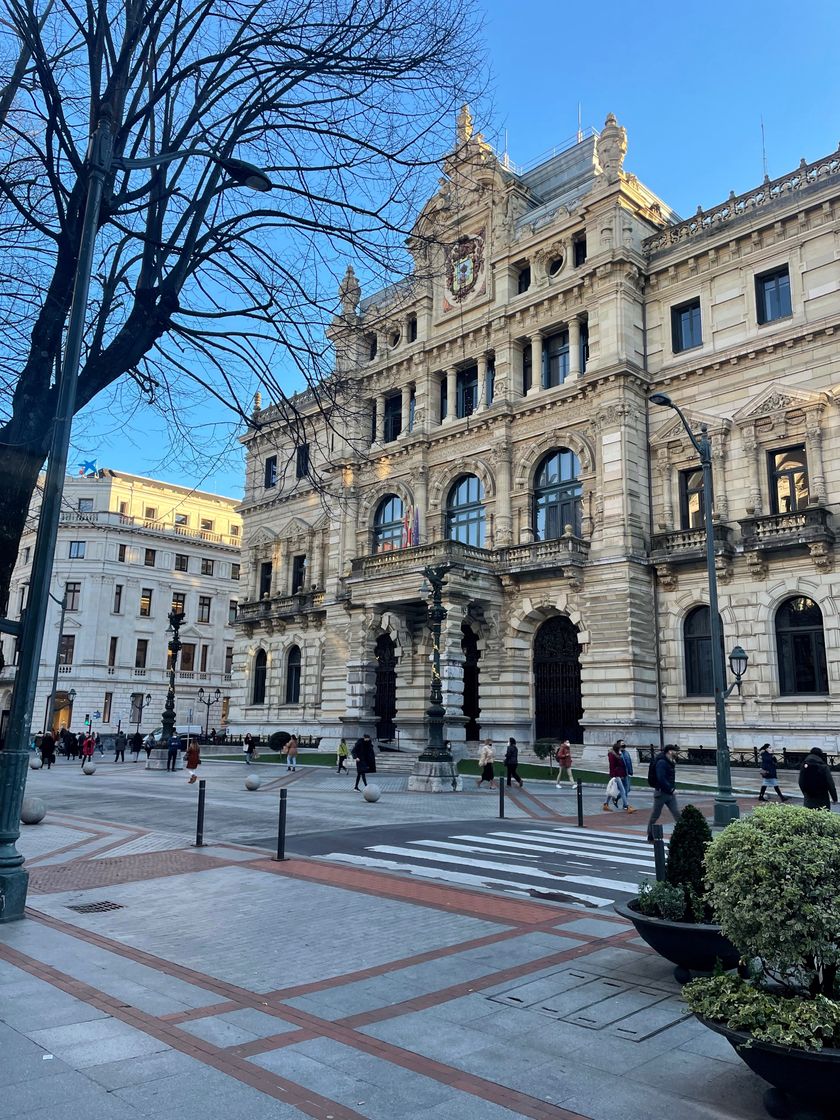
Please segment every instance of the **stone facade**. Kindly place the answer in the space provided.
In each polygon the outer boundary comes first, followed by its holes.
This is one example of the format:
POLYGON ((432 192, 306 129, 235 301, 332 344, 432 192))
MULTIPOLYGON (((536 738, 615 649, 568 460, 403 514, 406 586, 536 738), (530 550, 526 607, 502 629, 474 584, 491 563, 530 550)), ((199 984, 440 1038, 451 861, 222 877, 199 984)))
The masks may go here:
POLYGON ((325 745, 366 730, 413 750, 424 745, 431 651, 422 569, 448 563, 441 659, 447 738, 456 748, 480 735, 532 744, 537 737, 563 735, 598 747, 620 735, 639 746, 664 739, 692 745, 714 743, 713 700, 702 692, 710 645, 693 639, 687 665, 684 624, 694 608, 708 603, 702 531, 692 519, 689 471, 698 459, 676 415, 648 404, 650 391, 668 392, 695 426, 707 422, 713 446, 721 613, 727 650, 739 642, 751 657, 742 695, 728 705, 732 743, 819 741, 833 750, 840 725, 840 670, 831 518, 840 494, 837 327, 840 310, 840 163, 837 154, 684 222, 624 168, 627 136, 611 114, 602 129, 525 172, 496 157, 463 113, 439 189, 420 214, 409 246, 416 266, 412 278, 365 299, 351 268, 339 289, 341 310, 331 326, 337 372, 317 403, 311 391, 296 400, 305 420, 289 426, 278 407, 257 408, 247 445, 243 595, 235 654, 235 719, 261 731, 292 727, 323 735, 325 745), (777 634, 777 611, 791 596, 813 600, 823 613, 827 688, 804 695, 780 680, 780 644, 796 640, 777 634), (807 457, 807 481, 798 473, 793 508, 779 509, 781 477, 767 475, 774 452, 793 449, 807 457))
MULTIPOLYGON (((241 521, 235 500, 136 476, 104 470, 88 476, 66 478, 49 603, 32 724, 33 732, 43 729, 57 655, 58 671, 54 724, 80 730, 87 714, 102 734, 141 729, 144 733, 159 727, 167 692, 168 615, 177 596, 182 596, 186 618, 181 630, 182 650, 176 676, 177 724, 191 723, 224 727, 231 688, 234 633, 231 617, 239 598, 241 521), (196 694, 201 687, 209 697, 219 687, 223 696, 206 713, 196 694), (68 597, 62 632, 60 600, 66 589, 68 597), (137 701, 148 694, 152 700, 139 707, 137 701), (71 706, 69 691, 77 693, 71 706)), ((18 616, 23 606, 33 554, 39 500, 36 496, 11 586, 10 611, 18 616)), ((14 677, 14 639, 3 638, 5 666, 0 671, 0 712, 5 725, 14 677)))

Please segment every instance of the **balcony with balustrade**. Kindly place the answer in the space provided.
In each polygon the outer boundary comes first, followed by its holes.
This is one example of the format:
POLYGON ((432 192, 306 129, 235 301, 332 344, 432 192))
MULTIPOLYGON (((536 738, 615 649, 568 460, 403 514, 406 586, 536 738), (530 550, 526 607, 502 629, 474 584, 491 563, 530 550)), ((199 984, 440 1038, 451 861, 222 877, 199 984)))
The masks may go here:
POLYGON ((286 621, 309 614, 323 612, 325 597, 323 590, 312 590, 288 595, 266 596, 259 600, 239 601, 235 626, 252 626, 280 620, 286 621))
POLYGON ((112 511, 100 511, 82 512, 71 510, 64 510, 60 516, 60 525, 93 525, 97 526, 133 529, 140 529, 155 536, 177 536, 193 540, 240 549, 241 539, 239 535, 223 534, 213 531, 131 516, 112 511))
MULTIPOLYGON (((706 561, 706 534, 705 527, 684 529, 654 535, 652 539, 651 558, 656 565, 703 565, 706 561)), ((716 519, 713 523, 715 556, 726 559, 734 554, 735 548, 732 542, 732 526, 716 519)))
POLYGON ((798 511, 761 515, 752 515, 739 521, 745 553, 762 559, 765 554, 785 552, 808 552, 814 560, 815 565, 821 569, 830 567, 835 534, 831 526, 832 516, 827 507, 814 503, 798 511))

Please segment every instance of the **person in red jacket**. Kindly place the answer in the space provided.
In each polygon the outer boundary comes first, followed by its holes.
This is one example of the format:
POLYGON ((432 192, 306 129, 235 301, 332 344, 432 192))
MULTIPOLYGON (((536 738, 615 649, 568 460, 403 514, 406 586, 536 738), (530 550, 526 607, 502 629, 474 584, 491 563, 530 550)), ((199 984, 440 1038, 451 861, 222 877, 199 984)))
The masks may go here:
POLYGON ((95 741, 92 735, 88 733, 85 737, 81 750, 82 760, 81 764, 83 767, 87 761, 92 761, 95 747, 95 741))
MULTIPOLYGON (((617 808, 619 799, 626 812, 636 812, 629 807, 624 783, 627 776, 627 771, 622 755, 623 740, 618 739, 611 747, 608 753, 609 775, 610 780, 616 779, 618 790, 618 796, 612 799, 617 808)), ((610 812, 610 798, 608 794, 602 808, 610 812)))

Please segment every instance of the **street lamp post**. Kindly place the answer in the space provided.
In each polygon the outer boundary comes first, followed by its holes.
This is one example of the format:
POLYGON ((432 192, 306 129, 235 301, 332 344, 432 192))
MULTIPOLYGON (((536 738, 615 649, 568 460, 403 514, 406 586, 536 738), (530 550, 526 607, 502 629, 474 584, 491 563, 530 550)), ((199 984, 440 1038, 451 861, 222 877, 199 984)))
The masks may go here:
POLYGON ((170 656, 168 688, 164 711, 162 715, 162 735, 161 742, 163 746, 167 746, 174 733, 176 721, 175 704, 175 677, 178 655, 182 647, 180 636, 180 630, 185 618, 184 612, 173 610, 169 614, 169 628, 167 632, 172 634, 168 647, 170 656))
POLYGON ((205 706, 206 710, 204 728, 204 738, 207 739, 209 722, 209 710, 212 705, 219 702, 221 698, 221 690, 217 687, 212 694, 208 693, 206 699, 204 688, 200 686, 197 697, 200 704, 205 706))
POLYGON ((424 568, 423 573, 430 592, 430 600, 427 607, 433 646, 429 705, 427 709, 428 735, 428 747, 420 755, 409 779, 409 790, 435 792, 450 788, 454 791, 461 788, 461 779, 457 772, 451 753, 443 738, 445 710, 442 700, 441 660, 440 651, 442 624, 448 614, 442 602, 442 591, 450 565, 446 563, 424 568))
POLYGON ((136 732, 139 736, 143 714, 146 707, 152 702, 152 697, 150 693, 146 693, 144 698, 141 693, 139 701, 136 705, 137 718, 136 723, 136 732))
MULTIPOLYGON (((703 474, 703 503, 706 544, 706 561, 709 595, 711 652, 714 692, 716 744, 717 784, 714 807, 714 822, 717 827, 724 827, 739 816, 739 808, 732 791, 731 771, 725 712, 725 698, 733 689, 725 690, 725 672, 722 649, 722 632, 719 618, 713 513, 713 485, 711 445, 706 424, 702 424, 699 439, 693 432, 682 410, 665 393, 653 393, 649 399, 655 405, 671 408, 678 414, 688 436, 699 457, 703 474)), ((736 683, 740 693, 740 679, 746 668, 746 654, 737 646, 730 659, 730 663, 739 651, 743 656, 743 669, 737 676, 736 683)))
POLYGON ((151 168, 195 155, 215 161, 230 177, 229 184, 268 192, 273 185, 264 171, 244 161, 199 149, 170 152, 142 159, 114 158, 113 122, 109 111, 102 107, 86 156, 87 190, 64 353, 55 390, 56 403, 31 573, 29 603, 19 622, 0 618, 0 631, 19 638, 19 656, 4 749, 0 751, 0 895, 4 899, 0 923, 23 918, 29 877, 23 866, 24 858, 15 845, 20 833, 20 814, 28 768, 28 744, 62 499, 93 263, 93 254, 105 185, 113 169, 131 170, 151 168))

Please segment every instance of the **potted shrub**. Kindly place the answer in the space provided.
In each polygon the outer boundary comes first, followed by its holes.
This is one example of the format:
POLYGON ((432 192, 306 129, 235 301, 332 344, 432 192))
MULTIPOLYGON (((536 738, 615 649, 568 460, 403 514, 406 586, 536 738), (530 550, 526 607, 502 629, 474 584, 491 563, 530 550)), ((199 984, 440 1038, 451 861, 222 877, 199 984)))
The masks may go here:
POLYGON ((840 892, 840 816, 796 807, 768 806, 733 824, 714 840, 706 855, 707 894, 723 931, 751 963, 749 978, 718 975, 694 981, 683 990, 690 1008, 702 1022, 727 1038, 749 1067, 775 1087, 765 1094, 765 1105, 772 1116, 787 1116, 791 1096, 836 1116, 840 1075, 840 892))
POLYGON ((718 965, 730 970, 738 964, 739 952, 722 933, 715 921, 706 894, 704 878, 704 855, 711 842, 711 832, 703 815, 693 805, 686 805, 675 827, 669 846, 666 881, 652 883, 645 879, 640 886, 638 897, 626 904, 616 903, 613 909, 633 923, 641 937, 658 953, 676 965, 675 977, 681 984, 690 979, 691 972, 710 972, 718 965))

